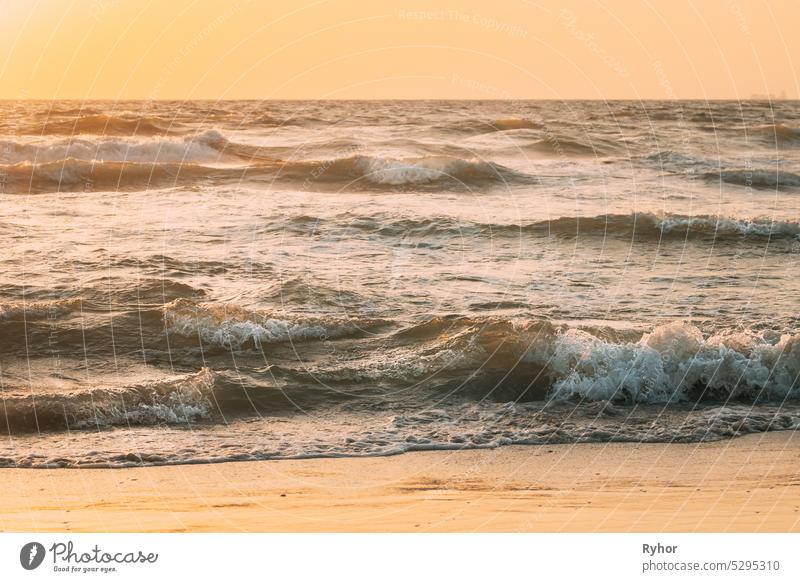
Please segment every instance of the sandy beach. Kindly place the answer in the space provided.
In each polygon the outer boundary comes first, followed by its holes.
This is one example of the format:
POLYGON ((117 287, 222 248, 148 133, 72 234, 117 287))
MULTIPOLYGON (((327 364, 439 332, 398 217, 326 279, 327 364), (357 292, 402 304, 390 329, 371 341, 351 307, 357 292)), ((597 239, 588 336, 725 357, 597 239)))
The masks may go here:
POLYGON ((755 435, 706 444, 590 444, 411 453, 392 457, 291 460, 117 469, 0 469, 0 525, 4 531, 180 532, 185 531, 262 532, 338 531, 403 532, 415 531, 544 532, 787 532, 800 530, 800 437, 791 431, 755 435))

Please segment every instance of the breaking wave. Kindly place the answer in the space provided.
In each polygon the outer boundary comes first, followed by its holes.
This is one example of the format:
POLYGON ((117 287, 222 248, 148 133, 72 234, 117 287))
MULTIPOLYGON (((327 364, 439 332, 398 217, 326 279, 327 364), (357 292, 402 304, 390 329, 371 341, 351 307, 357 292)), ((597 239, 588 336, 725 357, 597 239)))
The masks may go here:
POLYGON ((394 333, 384 352, 364 354, 360 359, 334 365, 307 366, 297 374, 310 374, 316 381, 378 384, 388 382, 412 383, 416 386, 502 401, 567 400, 607 401, 619 403, 675 404, 689 402, 777 402, 800 397, 800 334, 730 330, 706 335, 689 323, 678 321, 655 328, 652 332, 617 331, 606 328, 577 328, 542 320, 529 321, 463 318, 436 318, 394 333))
MULTIPOLYGON (((697 328, 681 321, 657 328, 634 343, 610 343, 578 330, 570 330, 558 336, 545 361, 557 378, 551 391, 554 399, 574 398, 631 402, 664 403, 706 399, 711 400, 779 401, 800 396, 800 334, 789 335, 759 334, 750 331, 728 332, 705 336, 697 328)), ((528 357, 541 359, 541 354, 533 354, 528 357)))
POLYGON ((750 220, 712 216, 658 215, 647 213, 625 215, 609 215, 587 218, 562 217, 548 223, 552 231, 559 234, 591 234, 636 235, 645 238, 713 238, 718 241, 737 240, 747 237, 795 238, 800 236, 800 224, 794 222, 757 219, 750 220))
POLYGON ((401 159, 356 155, 349 157, 309 162, 305 161, 287 162, 281 165, 280 174, 297 180, 304 179, 312 182, 345 182, 354 186, 437 186, 465 187, 516 182, 535 182, 534 177, 523 174, 492 162, 476 159, 465 159, 443 156, 431 156, 401 159))
MULTIPOLYGON (((752 331, 727 331, 705 336, 696 326, 680 321, 658 327, 635 341, 628 341, 605 330, 567 328, 546 322, 525 323, 501 322, 480 325, 467 321, 456 327, 452 322, 445 323, 450 335, 443 347, 456 357, 450 357, 447 366, 482 365, 489 368, 498 367, 508 370, 520 364, 530 373, 525 364, 535 364, 539 383, 546 379, 547 398, 559 400, 572 398, 620 402, 663 403, 708 400, 778 401, 800 396, 800 334, 757 333, 752 331)), ((537 377, 530 377, 531 385, 535 384, 537 377)))
POLYGON ((270 159, 271 149, 232 142, 215 129, 180 137, 144 138, 74 138, 40 141, 26 141, 0 140, 3 163, 10 165, 21 164, 29 165, 62 162, 73 160, 92 162, 98 164, 113 162, 144 163, 214 163, 270 159))
POLYGON ((47 301, 26 301, 0 302, 0 323, 37 320, 62 316, 71 312, 79 308, 81 304, 80 299, 67 299, 47 301))
MULTIPOLYGON (((800 224, 789 221, 777 221, 765 219, 742 219, 713 216, 659 215, 650 213, 613 214, 590 217, 562 217, 536 222, 513 224, 480 223, 460 221, 447 217, 410 219, 360 218, 347 217, 344 228, 394 237, 421 237, 443 235, 455 236, 516 237, 527 235, 572 237, 577 236, 610 236, 656 240, 713 239, 720 242, 729 241, 740 241, 746 238, 794 239, 800 237, 800 224)), ((304 222, 317 232, 327 228, 325 221, 306 217, 304 222)))
POLYGON ((188 163, 165 163, 161 164, 134 162, 98 162, 69 158, 69 159, 38 164, 22 163, 4 167, 6 177, 5 190, 9 193, 32 193, 89 191, 134 191, 172 187, 182 184, 239 178, 243 176, 242 171, 228 168, 218 168, 188 163))
POLYGON ((780 170, 754 170, 742 169, 734 170, 733 169, 714 172, 707 172, 702 176, 709 181, 719 181, 730 184, 764 190, 770 189, 775 190, 794 190, 800 188, 800 175, 791 172, 780 170))
MULTIPOLYGON (((218 373, 204 367, 197 373, 129 384, 79 386, 63 392, 3 387, 4 416, 8 431, 23 432, 154 424, 227 423, 241 416, 283 413, 299 402, 320 409, 335 409, 359 395, 364 397, 358 405, 371 415, 393 407, 391 393, 400 394, 420 406, 462 403, 481 407, 473 414, 484 423, 493 407, 532 404, 546 407, 600 403, 594 417, 615 417, 630 414, 613 407, 628 405, 659 405, 665 410, 684 410, 694 402, 709 406, 748 404, 779 405, 800 399, 800 333, 729 329, 706 333, 686 321, 674 321, 647 332, 590 325, 577 326, 545 320, 439 316, 411 325, 377 320, 295 316, 282 317, 229 305, 210 305, 180 299, 165 307, 163 317, 167 332, 174 337, 200 338, 206 346, 238 351, 237 362, 247 361, 249 351, 293 341, 290 358, 271 348, 268 367, 225 373, 224 355, 203 351, 210 367, 223 366, 218 373), (317 341, 342 342, 328 359, 301 343, 317 341)), ((561 426, 556 434, 538 415, 535 424, 520 417, 506 429, 543 431, 528 436, 564 442, 591 434, 581 430, 572 434, 568 419, 555 408, 552 417, 561 426)), ((707 431, 684 433, 685 425, 665 423, 664 432, 645 434, 625 421, 617 427, 622 440, 722 438, 725 434, 707 431)), ((784 419, 774 427, 764 411, 738 418, 748 426, 717 417, 700 419, 732 433, 786 428, 784 419)), ((470 443, 469 433, 461 419, 452 428, 454 442, 470 443)), ((591 440, 610 440, 609 432, 593 426, 591 440)), ((496 422, 508 422, 509 408, 502 409, 496 422)), ((407 403, 399 408, 410 416, 407 403)))
POLYGON ((0 166, 5 176, 4 188, 10 193, 30 193, 82 191, 133 191, 205 183, 209 184, 258 180, 283 183, 288 182, 305 189, 328 187, 363 189, 386 188, 395 189, 418 188, 431 189, 454 188, 459 189, 515 183, 536 183, 535 178, 488 161, 441 156, 401 159, 358 155, 334 159, 286 161, 270 157, 268 149, 232 143, 213 130, 195 138, 144 143, 130 143, 115 141, 92 143, 80 141, 47 145, 18 145, 7 149, 16 163, 0 166))
POLYGON ((386 324, 383 320, 367 318, 353 318, 341 319, 321 317, 301 316, 283 317, 270 313, 250 310, 231 304, 205 304, 186 299, 179 299, 163 307, 163 317, 168 333, 191 338, 196 338, 213 347, 228 349, 241 349, 248 346, 257 347, 267 344, 289 342, 318 341, 337 338, 362 336, 371 329, 386 324))
POLYGON ((215 379, 214 373, 206 367, 197 373, 161 380, 118 386, 84 388, 67 392, 35 392, 10 389, 4 389, 2 396, 4 412, 0 425, 5 424, 8 431, 35 431, 90 428, 98 428, 118 425, 183 424, 207 417, 212 411, 212 395, 215 379))

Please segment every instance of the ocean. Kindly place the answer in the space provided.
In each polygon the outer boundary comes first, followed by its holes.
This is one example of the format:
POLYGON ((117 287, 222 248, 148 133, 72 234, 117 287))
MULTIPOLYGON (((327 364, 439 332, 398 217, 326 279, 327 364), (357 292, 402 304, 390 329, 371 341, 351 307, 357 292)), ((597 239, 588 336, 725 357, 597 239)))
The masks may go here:
POLYGON ((284 458, 385 455, 421 450, 590 442, 698 442, 800 427, 800 102, 609 101, 294 101, 148 102, 0 101, 0 392, 0 467, 113 467, 284 458))

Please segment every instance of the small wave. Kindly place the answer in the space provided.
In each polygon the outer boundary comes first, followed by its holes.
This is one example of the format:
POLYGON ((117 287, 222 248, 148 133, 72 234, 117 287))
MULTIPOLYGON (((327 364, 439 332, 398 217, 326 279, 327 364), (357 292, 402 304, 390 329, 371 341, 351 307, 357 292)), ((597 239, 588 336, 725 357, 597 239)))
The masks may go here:
POLYGON ((696 111, 698 112, 688 113, 687 117, 690 121, 698 123, 703 123, 714 124, 716 119, 716 123, 719 123, 720 119, 720 114, 715 115, 710 111, 696 111))
POLYGON ((719 181, 740 186, 751 187, 756 189, 787 190, 794 190, 800 188, 800 175, 782 170, 766 170, 732 169, 715 172, 708 172, 702 175, 706 180, 713 181, 719 181))
POLYGON ((24 193, 114 191, 135 191, 171 187, 205 180, 212 181, 217 179, 242 177, 242 170, 216 168, 190 163, 166 163, 162 164, 131 162, 98 162, 69 158, 64 160, 35 164, 26 162, 2 167, 7 179, 4 185, 6 193, 24 193))
POLYGON ((87 105, 84 105, 76 107, 71 105, 60 105, 56 103, 53 103, 45 110, 37 114, 37 116, 46 118, 57 117, 81 117, 101 114, 101 111, 95 107, 87 105))
MULTIPOLYGON (((41 163, 22 162, 0 167, 6 178, 4 186, 7 193, 30 193, 87 191, 135 191, 201 183, 214 184, 249 180, 292 183, 306 189, 332 186, 366 190, 378 188, 402 189, 415 188, 439 190, 444 188, 459 189, 516 183, 536 183, 535 177, 518 172, 492 162, 436 156, 405 159, 358 156, 316 161, 283 161, 259 156, 260 149, 226 143, 205 152, 192 142, 189 146, 178 145, 173 154, 180 155, 184 147, 191 147, 194 160, 216 156, 216 162, 223 160, 223 153, 247 161, 246 165, 237 164, 217 166, 204 162, 176 161, 101 161, 71 158, 41 163)), ((151 154, 158 156, 157 149, 151 154)))
POLYGON ((192 164, 271 160, 269 156, 271 149, 232 142, 216 130, 208 130, 182 137, 140 138, 74 138, 32 142, 26 141, 0 140, 3 163, 11 165, 18 164, 42 164, 64 162, 71 159, 98 164, 116 162, 166 164, 192 164))
POLYGON ((594 135, 589 132, 577 128, 554 131, 546 128, 522 126, 518 127, 509 127, 494 135, 480 138, 480 143, 498 145, 504 150, 512 154, 519 151, 540 155, 560 157, 606 157, 622 153, 627 154, 632 143, 601 135, 594 135))
MULTIPOLYGON (((216 275, 224 273, 229 269, 235 269, 237 265, 230 265, 224 261, 207 259, 182 259, 172 256, 161 254, 156 254, 144 257, 134 257, 125 254, 111 258, 105 263, 107 266, 128 268, 132 268, 144 275, 161 277, 153 280, 152 286, 166 287, 167 295, 172 287, 178 289, 186 284, 164 279, 164 277, 181 277, 201 274, 216 275)), ((194 293, 202 294, 203 290, 199 288, 193 288, 194 293)), ((125 280, 127 290, 131 290, 131 284, 125 280)))
POLYGON ((204 290, 181 281, 171 279, 164 276, 160 278, 143 276, 133 281, 123 277, 108 277, 103 279, 101 284, 87 285, 82 290, 82 296, 87 307, 101 310, 113 307, 132 307, 139 309, 156 306, 161 307, 164 303, 183 298, 197 298, 204 295, 204 290))
POLYGON ((188 163, 195 162, 218 162, 225 159, 225 147, 227 142, 217 131, 209 131, 192 137, 142 140, 127 138, 94 140, 78 138, 39 143, 33 143, 10 141, 0 141, 0 148, 4 150, 3 159, 7 164, 60 162, 69 159, 88 161, 99 163, 112 162, 188 163))
MULTIPOLYGON (((384 219, 380 217, 360 219, 347 218, 346 228, 393 237, 423 237, 436 235, 490 237, 517 237, 525 235, 552 236, 611 236, 634 237, 647 240, 709 238, 722 242, 729 240, 733 242, 748 238, 794 239, 800 237, 800 224, 795 222, 754 219, 741 219, 712 216, 660 215, 648 213, 614 214, 589 217, 564 217, 528 223, 510 224, 484 223, 460 221, 447 217, 438 217, 411 219, 384 219)), ((323 220, 318 219, 310 223, 316 231, 327 227, 323 220)))
POLYGON ((183 424, 207 417, 212 411, 211 398, 215 381, 214 374, 209 368, 204 368, 196 374, 114 387, 93 387, 61 393, 4 390, 2 397, 6 427, 13 431, 31 431, 92 428, 120 425, 183 424))
POLYGON ((503 131, 523 129, 536 129, 540 126, 531 120, 522 118, 509 118, 505 119, 498 119, 491 122, 491 126, 495 128, 498 131, 503 131))
POLYGON ((779 123, 772 125, 765 125, 759 126, 754 129, 756 136, 771 145, 781 148, 788 148, 800 146, 800 128, 791 127, 784 124, 779 123))
POLYGON ((654 239, 671 238, 713 238, 721 242, 728 240, 735 241, 747 237, 797 238, 800 234, 800 223, 782 221, 737 219, 712 216, 658 215, 647 213, 638 213, 627 215, 609 215, 586 218, 578 218, 568 217, 556 219, 547 223, 552 233, 559 234, 607 234, 631 236, 654 239))
POLYGON ((68 119, 47 120, 43 123, 32 125, 22 129, 21 134, 34 135, 69 135, 88 134, 118 136, 143 136, 166 135, 170 133, 176 133, 182 128, 181 124, 166 118, 147 116, 126 116, 103 114, 91 114, 68 119))
POLYGON ((619 406, 605 401, 577 403, 498 403, 484 402, 442 403, 424 408, 393 410, 391 416, 379 408, 368 415, 325 415, 325 421, 312 424, 288 422, 274 423, 270 417, 188 430, 161 428, 167 438, 154 439, 147 431, 127 431, 123 439, 102 431, 83 432, 79 439, 67 440, 55 434, 35 437, 35 448, 25 447, 10 439, 7 446, 0 445, 0 467, 54 468, 58 467, 97 468, 261 460, 386 456, 412 451, 482 449, 513 445, 546 445, 584 443, 690 443, 716 441, 748 434, 797 429, 800 417, 797 405, 744 405, 665 407, 657 405, 619 406))
POLYGON ((550 135, 526 145, 520 146, 523 150, 528 150, 549 155, 558 156, 597 156, 601 157, 615 154, 620 150, 620 146, 607 140, 593 139, 582 140, 566 137, 561 137, 554 135, 550 135))
POLYGON ((151 263, 131 260, 116 260, 114 266, 132 267, 146 271, 148 264, 154 267, 151 277, 145 276, 138 277, 134 280, 124 277, 104 277, 100 279, 88 280, 78 288, 71 290, 70 297, 50 300, 40 298, 57 295, 53 289, 41 290, 37 293, 38 299, 24 300, 0 300, 0 322, 36 321, 49 318, 53 319, 81 311, 107 311, 111 308, 125 308, 130 306, 136 308, 156 306, 161 307, 164 303, 181 298, 197 298, 204 295, 204 290, 181 281, 170 279, 164 275, 164 270, 174 267, 176 263, 168 263, 168 258, 155 257, 151 263))
POLYGON ((163 316, 167 332, 188 338, 197 338, 210 346, 226 349, 240 349, 250 346, 258 348, 265 344, 290 342, 321 341, 337 338, 362 336, 370 329, 387 324, 384 320, 365 318, 352 318, 342 319, 323 317, 299 316, 286 317, 247 309, 231 304, 215 304, 199 303, 186 299, 179 299, 163 307, 163 316))
POLYGON ((303 161, 287 162, 280 167, 282 175, 313 182, 346 182, 355 186, 437 186, 445 185, 466 187, 524 181, 532 182, 535 178, 520 173, 495 163, 476 159, 465 159, 442 156, 429 156, 418 158, 399 159, 358 155, 325 161, 309 162, 303 161))
POLYGON ((281 118, 265 113, 250 117, 246 117, 242 124, 247 126, 270 127, 283 127, 301 125, 301 119, 291 118, 281 118))
POLYGON ((70 313, 80 308, 81 303, 80 299, 75 298, 71 299, 67 299, 47 301, 28 301, 0 302, 0 323, 5 322, 13 322, 37 320, 60 317, 70 313))
POLYGON ((463 120, 436 127, 439 129, 456 133, 475 134, 489 133, 525 129, 536 129, 541 128, 539 124, 529 119, 523 118, 505 118, 501 119, 491 119, 485 120, 473 119, 463 120))
POLYGON ((336 287, 327 285, 301 277, 293 277, 277 281, 264 291, 260 297, 277 301, 285 305, 299 305, 321 307, 336 307, 340 306, 345 309, 351 310, 368 303, 368 299, 354 290, 342 286, 336 287))
POLYGON ((656 153, 635 157, 635 160, 643 162, 649 166, 654 166, 660 170, 682 173, 687 173, 691 174, 702 170, 709 171, 719 166, 719 162, 702 159, 683 152, 672 150, 662 150, 656 153))

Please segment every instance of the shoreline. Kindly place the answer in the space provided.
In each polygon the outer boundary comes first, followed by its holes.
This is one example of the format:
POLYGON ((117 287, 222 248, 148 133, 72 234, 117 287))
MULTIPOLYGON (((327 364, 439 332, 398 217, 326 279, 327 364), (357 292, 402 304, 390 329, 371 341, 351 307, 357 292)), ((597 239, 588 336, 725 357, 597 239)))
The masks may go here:
POLYGON ((668 444, 596 443, 557 445, 515 445, 497 448, 450 451, 421 451, 381 457, 354 457, 255 461, 120 468, 0 469, 0 527, 4 531, 66 532, 158 532, 201 531, 244 532, 414 532, 425 531, 570 532, 800 532, 800 433, 790 430, 749 435, 712 443, 668 444))

